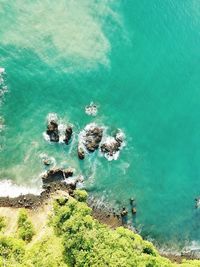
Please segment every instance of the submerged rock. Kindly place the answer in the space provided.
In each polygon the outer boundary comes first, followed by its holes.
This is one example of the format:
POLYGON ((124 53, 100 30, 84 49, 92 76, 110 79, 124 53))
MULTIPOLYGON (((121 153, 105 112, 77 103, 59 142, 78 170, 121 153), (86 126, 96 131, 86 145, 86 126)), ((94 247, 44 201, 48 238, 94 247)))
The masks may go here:
POLYGON ((51 165, 51 161, 48 159, 44 159, 43 161, 44 165, 49 166, 51 165))
POLYGON ((132 210, 132 214, 135 215, 137 211, 135 207, 133 207, 132 210))
POLYGON ((46 133, 49 137, 51 142, 59 142, 59 139, 58 126, 57 122, 53 121, 55 120, 51 120, 48 125, 47 128, 46 133))
POLYGON ((135 200, 132 196, 130 199, 130 205, 132 205, 133 207, 133 205, 135 201, 135 200))

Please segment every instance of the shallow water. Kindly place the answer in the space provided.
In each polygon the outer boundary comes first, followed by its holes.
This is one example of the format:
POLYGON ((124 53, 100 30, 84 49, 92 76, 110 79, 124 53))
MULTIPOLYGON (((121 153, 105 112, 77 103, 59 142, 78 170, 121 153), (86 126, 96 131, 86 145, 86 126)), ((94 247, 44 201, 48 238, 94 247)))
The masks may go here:
POLYGON ((133 196, 137 199, 137 215, 133 223, 142 230, 142 234, 155 239, 159 242, 178 244, 187 241, 200 241, 200 210, 196 210, 194 198, 200 194, 200 89, 200 55, 200 4, 198 0, 186 1, 150 1, 144 0, 124 1, 78 1, 62 0, 57 3, 50 1, 8 1, 0 0, 0 66, 6 70, 4 81, 9 91, 2 96, 0 110, 4 127, 1 127, 0 178, 12 180, 21 185, 27 184, 32 187, 40 186, 40 174, 45 170, 40 159, 41 152, 55 158, 57 166, 71 166, 77 168, 77 174, 83 173, 86 178, 85 186, 93 195, 102 196, 116 206, 129 205, 128 199, 133 196), (92 122, 108 127, 108 134, 120 129, 126 134, 126 144, 117 161, 108 161, 96 152, 86 158, 84 162, 79 162, 76 154, 77 138, 81 129, 92 122), (52 112, 56 112, 61 120, 74 124, 74 139, 70 147, 63 144, 50 144, 44 140, 43 135, 46 125, 46 116, 52 112), (85 108, 92 100, 98 107, 97 116, 92 117, 85 114, 85 108))

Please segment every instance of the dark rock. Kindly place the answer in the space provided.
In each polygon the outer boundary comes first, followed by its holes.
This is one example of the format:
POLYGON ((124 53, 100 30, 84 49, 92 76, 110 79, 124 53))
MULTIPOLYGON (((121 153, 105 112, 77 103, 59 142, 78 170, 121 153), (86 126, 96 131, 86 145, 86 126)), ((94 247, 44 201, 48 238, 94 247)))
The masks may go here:
POLYGON ((86 134, 85 137, 85 143, 84 143, 88 151, 92 153, 93 152, 99 148, 99 145, 102 139, 103 133, 103 129, 99 127, 95 127, 90 129, 89 129, 86 134))
POLYGON ((127 209, 124 207, 123 208, 121 212, 121 216, 123 217, 127 215, 128 213, 127 209))
POLYGON ((101 146, 101 150, 102 152, 107 154, 111 156, 113 156, 113 154, 120 150, 120 147, 122 145, 115 140, 111 143, 103 143, 101 146))
POLYGON ((80 160, 83 160, 85 157, 85 153, 83 149, 84 148, 78 147, 78 156, 80 160))
POLYGON ((65 178, 67 178, 73 176, 73 172, 74 172, 72 168, 66 168, 68 169, 64 169, 63 172, 65 178))
POLYGON ((105 141, 101 146, 100 148, 102 153, 109 155, 107 156, 112 156, 121 149, 122 144, 123 142, 123 138, 120 134, 116 133, 109 141, 105 141))
POLYGON ((62 169, 53 169, 48 171, 42 178, 43 183, 46 184, 54 182, 60 182, 65 180, 63 179, 65 179, 72 176, 73 174, 73 170, 70 168, 64 170, 62 169))
POLYGON ((59 142, 58 126, 58 125, 55 121, 51 120, 53 121, 50 121, 47 127, 47 131, 46 132, 48 136, 49 134, 50 141, 53 142, 59 142))
POLYGON ((65 135, 65 139, 64 140, 65 144, 67 144, 68 146, 70 139, 71 141, 72 133, 73 133, 72 128, 73 127, 69 126, 66 128, 65 135))
POLYGON ((60 181, 64 180, 64 178, 63 171, 60 169, 51 169, 53 170, 49 170, 42 178, 43 183, 51 183, 56 181, 60 181))

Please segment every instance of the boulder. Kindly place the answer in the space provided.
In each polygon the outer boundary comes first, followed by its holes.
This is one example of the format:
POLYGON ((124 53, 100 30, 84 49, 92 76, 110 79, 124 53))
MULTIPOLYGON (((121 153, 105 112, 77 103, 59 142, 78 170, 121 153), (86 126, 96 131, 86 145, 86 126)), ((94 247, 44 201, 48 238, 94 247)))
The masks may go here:
POLYGON ((80 160, 83 160, 85 157, 85 153, 82 147, 78 147, 78 156, 80 160))
POLYGON ((123 141, 123 136, 120 134, 118 133, 116 134, 112 137, 106 138, 108 139, 102 144, 100 148, 102 153, 109 155, 107 156, 112 156, 121 149, 123 141))
POLYGON ((68 169, 64 169, 63 172, 64 178, 72 177, 74 172, 75 171, 71 168, 66 168, 68 169))
POLYGON ((121 217, 124 217, 128 215, 128 212, 126 208, 124 206, 121 212, 121 217))
POLYGON ((48 136, 49 134, 50 141, 53 142, 59 142, 58 126, 58 125, 55 121, 51 120, 53 121, 50 121, 47 127, 46 133, 47 133, 48 136))
POLYGON ((86 132, 85 138, 85 142, 84 143, 86 147, 89 152, 93 152, 99 148, 99 145, 102 139, 103 133, 103 129, 99 127, 95 127, 90 129, 86 132))
POLYGON ((59 169, 51 169, 53 170, 49 170, 46 174, 43 175, 42 180, 44 184, 48 183, 57 182, 55 181, 60 181, 64 180, 63 170, 59 169))
POLYGON ((69 126, 66 128, 65 135, 65 139, 64 140, 65 144, 67 144, 68 146, 70 139, 71 141, 72 133, 73 133, 72 128, 73 127, 69 126))

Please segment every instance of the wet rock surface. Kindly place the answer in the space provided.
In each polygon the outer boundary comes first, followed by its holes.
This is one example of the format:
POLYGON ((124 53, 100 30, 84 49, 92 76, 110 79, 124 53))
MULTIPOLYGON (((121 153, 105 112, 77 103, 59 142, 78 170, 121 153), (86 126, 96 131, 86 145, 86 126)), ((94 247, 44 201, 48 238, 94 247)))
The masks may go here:
POLYGON ((85 157, 85 153, 83 148, 82 147, 78 147, 78 156, 80 160, 83 160, 85 157))
POLYGON ((50 197, 51 193, 53 193, 59 190, 67 191, 70 195, 73 195, 74 186, 72 187, 69 185, 64 184, 66 183, 57 182, 55 183, 53 183, 44 185, 44 191, 39 195, 35 195, 31 194, 21 195, 17 197, 11 198, 13 197, 0 197, 0 207, 6 207, 21 208, 23 207, 29 209, 35 209, 38 207, 45 201, 50 197))
POLYGON ((99 148, 99 145, 102 139, 103 135, 103 129, 100 127, 94 126, 96 127, 92 127, 86 131, 85 136, 84 144, 87 150, 92 153, 93 152, 99 148))
POLYGON ((100 148, 102 153, 106 155, 111 157, 121 149, 123 141, 123 138, 121 134, 117 134, 113 136, 114 137, 107 138, 101 146, 100 148))
POLYGON ((66 129, 61 129, 61 124, 60 126, 56 120, 50 120, 48 123, 46 133, 49 137, 49 140, 52 142, 63 142, 67 145, 68 145, 72 137, 73 131, 71 126, 66 126, 66 129), (64 134, 63 132, 64 130, 64 134))
POLYGON ((70 140, 71 140, 72 134, 73 133, 72 128, 71 126, 68 126, 65 131, 65 139, 63 140, 66 145, 68 145, 70 140))
POLYGON ((70 168, 66 169, 52 169, 48 171, 47 170, 47 174, 46 172, 42 177, 43 184, 45 184, 55 182, 63 181, 67 178, 73 176, 73 170, 70 168))
POLYGON ((49 137, 51 142, 59 142, 59 137, 58 126, 57 122, 56 122, 53 120, 52 120, 48 123, 46 133, 49 137))

